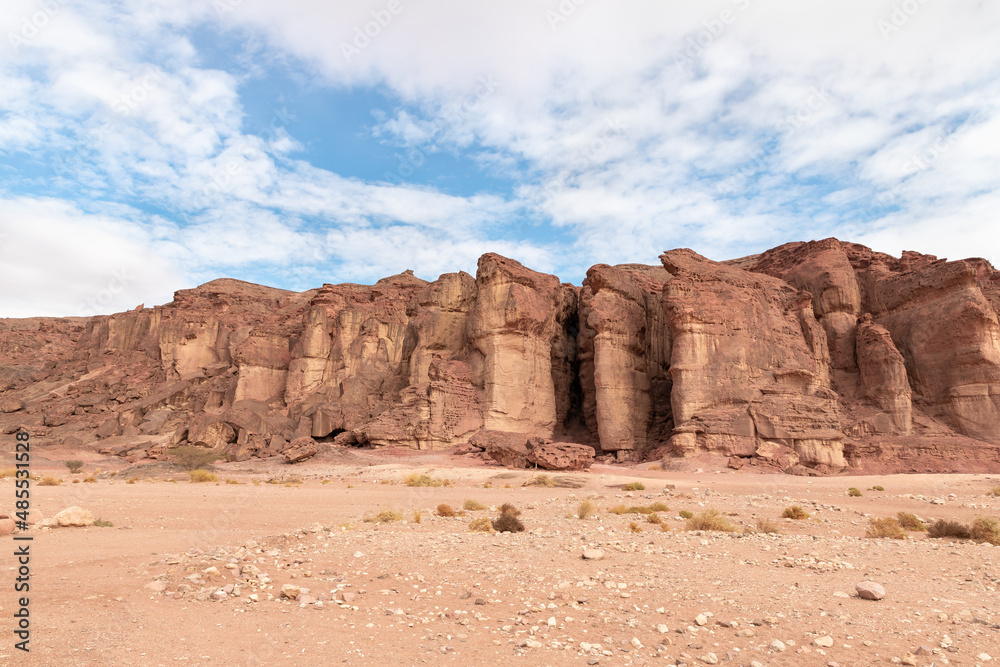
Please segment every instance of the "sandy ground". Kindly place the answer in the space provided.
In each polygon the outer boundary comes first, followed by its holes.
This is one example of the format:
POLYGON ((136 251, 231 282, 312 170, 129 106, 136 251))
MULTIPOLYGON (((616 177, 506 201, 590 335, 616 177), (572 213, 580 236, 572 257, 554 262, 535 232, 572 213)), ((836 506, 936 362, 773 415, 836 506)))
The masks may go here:
MULTIPOLYGON (((924 519, 1000 518, 1000 498, 988 496, 1000 476, 976 475, 803 478, 706 467, 700 473, 596 467, 589 472, 550 476, 580 488, 523 486, 533 473, 470 465, 447 455, 361 453, 289 466, 269 462, 217 465, 220 483, 191 483, 163 468, 100 477, 98 483, 76 483, 57 462, 36 464, 35 474, 56 473, 66 481, 58 486, 33 486, 33 505, 48 517, 73 504, 84 507, 114 526, 31 531, 31 654, 14 650, 14 538, 3 537, 2 665, 416 665, 880 665, 1000 665, 1000 547, 927 538, 918 532, 906 541, 864 538, 869 519, 909 511, 924 519), (777 522, 782 535, 686 531, 679 512, 719 508, 740 530, 762 518, 777 522), (525 533, 470 533, 470 520, 498 516, 497 506, 507 501, 520 509, 525 533), (656 501, 670 507, 658 513, 669 531, 640 514, 610 514, 611 507, 649 505, 656 501), (451 481, 450 487, 408 487, 401 481, 412 471, 451 481), (469 498, 490 507, 447 519, 433 514, 441 502, 459 510, 469 498), (885 586, 884 601, 857 598, 854 585, 867 579, 885 586), (385 523, 365 522, 382 510, 398 511, 404 520, 385 523), (779 517, 793 503, 811 515, 799 522, 779 517), (600 509, 583 521, 575 513, 586 498, 600 509), (646 490, 625 492, 615 485, 642 480, 646 490), (301 477, 302 484, 267 483, 290 473, 301 477), (297 600, 281 596, 283 584, 299 587, 297 600), (600 549, 602 560, 583 560, 583 549, 600 549), (862 497, 847 497, 851 486, 862 490, 862 497)), ((14 482, 0 479, 0 508, 13 508, 14 482)), ((109 465, 114 462, 89 461, 85 471, 109 465)))

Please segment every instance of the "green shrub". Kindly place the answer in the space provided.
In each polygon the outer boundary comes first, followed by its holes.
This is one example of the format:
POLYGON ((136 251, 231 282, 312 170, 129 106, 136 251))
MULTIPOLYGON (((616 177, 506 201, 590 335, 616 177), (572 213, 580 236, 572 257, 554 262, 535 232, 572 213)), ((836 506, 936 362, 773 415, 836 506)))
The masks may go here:
POLYGON ((79 473, 84 465, 82 461, 78 460, 68 460, 64 462, 66 466, 71 474, 79 473))
MULTIPOLYGON (((218 482, 218 476, 206 470, 200 469, 196 469, 189 472, 190 481, 195 483, 210 482, 218 482)), ((130 483, 132 483, 130 479, 130 483)))
POLYGON ((643 483, 639 482, 634 482, 630 483, 624 484, 620 487, 624 491, 641 491, 646 489, 643 483))
POLYGON ((869 490, 874 491, 885 491, 884 487, 883 487, 879 485, 876 485, 871 487, 870 486, 869 490))
POLYGON ((808 519, 810 515, 803 510, 802 507, 793 505, 785 508, 781 517, 796 520, 801 520, 808 519))
POLYGON ((497 532, 522 532, 526 529, 523 524, 514 514, 508 513, 504 513, 498 518, 493 520, 491 526, 497 532))
POLYGON ((861 497, 862 495, 861 491, 854 487, 850 487, 847 491, 847 495, 851 497, 861 497))
POLYGON ((694 530, 707 531, 733 532, 736 531, 736 527, 726 519, 724 515, 717 509, 710 508, 686 520, 685 529, 690 531, 694 530))
POLYGON ((194 471, 212 463, 221 458, 218 452, 210 448, 188 445, 173 448, 168 451, 172 462, 181 468, 188 471, 194 471))
POLYGON ((690 519, 693 517, 693 513, 689 511, 685 510, 683 510, 679 512, 679 516, 684 519, 690 519))
POLYGON ((111 521, 105 520, 103 518, 99 518, 95 520, 93 525, 96 527, 113 527, 113 523, 111 521))
POLYGON ((877 518, 871 520, 866 530, 866 537, 871 538, 906 539, 907 535, 905 531, 896 519, 892 518, 877 518))
POLYGON ((585 500, 578 505, 576 514, 579 519, 586 519, 599 510, 596 504, 589 500, 585 500))
POLYGON ((897 520, 901 527, 909 531, 926 532, 927 528, 919 519, 915 514, 900 511, 897 515, 897 520))
POLYGON ((970 530, 968 526, 957 521, 949 520, 939 519, 927 528, 928 538, 935 538, 953 537, 961 539, 969 539, 971 536, 970 530))

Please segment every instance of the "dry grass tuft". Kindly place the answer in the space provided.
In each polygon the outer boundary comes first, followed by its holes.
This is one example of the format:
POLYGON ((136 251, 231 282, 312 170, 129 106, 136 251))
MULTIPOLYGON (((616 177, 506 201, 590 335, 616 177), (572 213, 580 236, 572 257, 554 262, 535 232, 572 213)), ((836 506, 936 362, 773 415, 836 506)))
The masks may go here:
POLYGON ((909 531, 926 532, 927 528, 919 519, 915 514, 900 511, 896 518, 901 527, 909 531))
MULTIPOLYGON (((200 469, 189 471, 190 481, 195 483, 208 482, 218 482, 218 476, 206 470, 200 469)), ((132 483, 130 479, 129 483, 132 483)))
POLYGON ((693 513, 689 511, 685 510, 683 510, 679 512, 679 516, 684 519, 690 519, 693 517, 693 513))
POLYGON ((43 478, 38 483, 39 486, 57 486, 61 484, 62 480, 51 476, 47 476, 43 478))
POLYGON ((755 523, 755 526, 752 532, 768 534, 781 534, 780 526, 774 522, 768 519, 758 518, 755 523))
POLYGON ((514 514, 508 513, 504 513, 498 518, 493 520, 491 525, 496 532, 522 532, 526 529, 523 524, 514 514))
POLYGON ((473 499, 466 499, 463 504, 463 509, 470 511, 479 511, 487 509, 487 506, 473 499))
POLYGON ((472 532, 483 532, 490 533, 495 532, 491 521, 485 517, 480 517, 469 522, 469 530, 472 532))
POLYGON ((513 516, 518 516, 522 513, 513 505, 506 502, 500 506, 499 510, 502 515, 506 515, 509 514, 513 516))
POLYGON ((971 535, 969 527, 957 521, 950 520, 939 519, 928 527, 927 532, 929 538, 935 538, 954 537, 960 539, 969 539, 971 535))
POLYGON ((404 478, 404 485, 412 487, 437 487, 448 486, 451 484, 450 480, 434 478, 427 474, 421 474, 413 473, 404 478))
POLYGON ((646 522, 653 524, 659 524, 662 520, 660 516, 657 513, 653 512, 646 515, 646 522))
POLYGON ((402 513, 392 510, 384 510, 373 516, 365 517, 363 522, 370 523, 378 523, 382 524, 400 521, 403 519, 402 513))
POLYGON ((903 539, 907 538, 906 532, 895 518, 877 518, 871 520, 866 530, 866 537, 870 538, 903 539))
POLYGON ((554 480, 548 475, 544 474, 537 474, 539 475, 534 475, 523 484, 527 486, 554 487, 556 484, 554 480))
POLYGON ((439 504, 436 509, 436 515, 443 517, 455 517, 456 515, 455 511, 450 505, 444 504, 439 504))
POLYGON ((4 469, 0 470, 0 478, 12 477, 16 476, 17 469, 14 467, 4 468, 4 469))
POLYGON ((105 520, 102 518, 97 518, 93 525, 96 527, 113 527, 113 523, 109 520, 105 520))
MULTIPOLYGON (((988 495, 991 495, 995 497, 1000 497, 1000 486, 997 486, 992 488, 988 495)), ((4 476, 1 473, 0 476, 4 476)))
POLYGON ((412 519, 414 523, 418 524, 422 523, 422 512, 418 511, 414 511, 413 513, 413 517, 412 519))
POLYGON ((995 519, 984 517, 979 517, 972 523, 970 531, 970 537, 977 542, 986 542, 995 546, 1000 546, 1000 525, 995 519))
POLYGON ((620 487, 624 491, 641 491, 646 489, 643 483, 639 482, 634 482, 630 483, 624 484, 620 487))
POLYGON ((582 520, 588 518, 598 511, 598 506, 590 500, 585 500, 578 505, 576 513, 577 517, 582 520))
POLYGON ((83 479, 84 484, 85 483, 96 483, 98 480, 93 476, 89 476, 83 479))
POLYGON ((629 526, 630 531, 633 533, 640 533, 642 532, 642 528, 635 522, 631 522, 629 526))
POLYGON ((728 532, 735 532, 736 528, 732 523, 728 521, 722 513, 717 508, 710 508, 686 520, 685 530, 694 530, 728 532))
POLYGON ((803 520, 808 519, 810 515, 803 510, 801 506, 793 505, 785 508, 781 517, 796 520, 803 520))

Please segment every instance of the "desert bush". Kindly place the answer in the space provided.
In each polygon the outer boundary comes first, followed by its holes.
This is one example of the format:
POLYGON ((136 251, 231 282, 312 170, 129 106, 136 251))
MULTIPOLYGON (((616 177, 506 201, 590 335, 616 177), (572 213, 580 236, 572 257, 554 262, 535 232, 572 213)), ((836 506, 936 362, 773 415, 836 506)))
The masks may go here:
POLYGON ((543 474, 537 474, 539 475, 534 475, 525 482, 524 486, 532 486, 551 487, 555 486, 555 482, 549 475, 543 474))
POLYGON ((579 519, 586 519, 599 510, 596 504, 589 500, 585 500, 578 505, 576 513, 579 519))
POLYGON ((452 517, 456 516, 454 509, 450 505, 444 504, 439 504, 436 509, 436 515, 443 517, 452 517))
POLYGON ((89 476, 83 479, 84 484, 85 483, 96 483, 97 481, 96 477, 92 476, 89 476))
POLYGON ((995 545, 1000 546, 1000 525, 995 519, 983 517, 978 517, 972 524, 970 530, 970 538, 978 542, 986 542, 995 545))
POLYGON ((93 525, 96 527, 113 527, 113 523, 111 521, 105 520, 102 518, 97 518, 93 525))
POLYGON ((869 490, 874 491, 885 491, 884 487, 883 487, 879 485, 876 485, 871 487, 870 486, 869 490))
POLYGON ((0 470, 0 478, 12 477, 16 476, 17 469, 14 467, 11 467, 0 470))
POLYGON ((450 486, 450 480, 434 478, 427 474, 423 474, 413 473, 404 478, 404 485, 412 487, 435 487, 450 486))
POLYGON ((499 510, 502 515, 509 514, 513 516, 518 516, 522 513, 513 505, 506 502, 500 506, 499 510))
POLYGON ((80 483, 80 479, 73 479, 73 483, 75 484, 80 483))
POLYGON ((866 537, 871 538, 906 539, 907 535, 905 531, 896 519, 892 518, 877 518, 871 519, 866 531, 866 537))
POLYGON ((649 505, 649 509, 656 512, 665 512, 669 511, 669 507, 665 504, 661 502, 655 502, 649 505))
POLYGON ((138 482, 138 478, 134 477, 132 477, 125 482, 128 484, 134 484, 138 482))
POLYGON ((992 488, 988 495, 991 495, 995 497, 1000 497, 1000 486, 999 486, 992 488))
POLYGON ((768 519, 758 518, 755 523, 753 532, 769 534, 780 534, 781 532, 778 524, 768 519))
POLYGON ((58 486, 63 480, 50 476, 46 476, 38 482, 39 486, 58 486))
POLYGON ((919 519, 915 514, 900 511, 897 515, 897 520, 901 527, 909 531, 926 532, 927 528, 919 519))
POLYGON ((639 482, 634 482, 630 483, 624 484, 620 487, 624 491, 641 491, 646 489, 643 483, 639 482))
POLYGON ((80 472, 83 466, 83 462, 79 460, 68 460, 64 462, 70 473, 74 474, 80 472))
POLYGON ((781 517, 796 520, 801 520, 808 519, 810 515, 803 510, 800 506, 793 505, 786 508, 783 512, 781 517))
POLYGON ((661 522, 660 525, 661 532, 669 532, 671 529, 669 525, 665 522, 661 522))
POLYGON ((662 519, 657 513, 653 512, 646 515, 646 521, 649 523, 656 524, 661 523, 662 519))
POLYGON ((628 511, 628 507, 622 504, 611 507, 608 510, 608 512, 613 514, 620 515, 626 514, 628 511))
POLYGON ((861 497, 862 495, 861 491, 855 487, 850 487, 847 491, 847 495, 851 497, 861 497))
POLYGON ((693 517, 693 513, 689 511, 685 510, 683 510, 679 512, 679 516, 684 519, 690 519, 693 517))
POLYGON ((724 515, 717 509, 713 508, 709 508, 704 511, 687 519, 685 527, 686 530, 695 530, 728 532, 732 532, 736 531, 736 527, 726 519, 724 515))
POLYGON ((939 519, 927 528, 928 538, 935 538, 953 537, 961 539, 968 539, 971 535, 969 527, 957 521, 949 520, 939 519))
POLYGON ((480 517, 469 522, 469 530, 473 532, 485 532, 490 533, 495 532, 491 521, 485 517, 480 517))
POLYGON ((413 517, 412 519, 414 523, 418 524, 422 523, 422 512, 418 511, 414 511, 413 513, 413 517))
POLYGON ((402 513, 392 510, 385 509, 381 511, 376 515, 365 517, 363 522, 370 523, 388 523, 397 521, 401 521, 403 517, 402 513))
POLYGON ((492 521, 492 527, 497 532, 522 532, 526 529, 521 521, 513 513, 503 513, 500 517, 492 521))
POLYGON ((229 485, 238 485, 242 483, 237 480, 233 479, 226 479, 225 482, 229 485))
POLYGON ((173 448, 168 451, 172 462, 176 465, 185 470, 192 471, 203 468, 222 457, 213 449, 197 446, 187 445, 173 448))
POLYGON ((195 483, 210 482, 217 482, 219 478, 215 474, 203 469, 196 469, 189 472, 190 481, 195 483))
POLYGON ((635 522, 631 522, 629 525, 629 528, 632 533, 640 533, 642 532, 642 528, 635 522))
POLYGON ((478 511, 487 509, 487 506, 473 499, 466 499, 463 504, 463 509, 470 511, 478 511))

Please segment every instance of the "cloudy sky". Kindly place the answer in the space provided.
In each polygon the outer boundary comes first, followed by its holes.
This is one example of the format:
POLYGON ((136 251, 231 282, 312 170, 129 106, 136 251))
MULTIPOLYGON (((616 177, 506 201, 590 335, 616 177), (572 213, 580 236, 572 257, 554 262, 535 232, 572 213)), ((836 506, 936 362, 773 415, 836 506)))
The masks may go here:
POLYGON ((662 250, 688 246, 715 260, 743 256, 789 241, 837 236, 895 254, 908 248, 954 259, 980 255, 1000 264, 1000 50, 996 46, 1000 3, 977 0, 726 0, 695 2, 675 0, 116 0, 3 0, 0 20, 0 317, 105 313, 170 301, 173 291, 225 276, 296 290, 337 282, 367 282, 411 268, 426 280, 457 269, 474 273, 478 255, 491 250, 578 284, 592 263, 656 262, 662 250))

